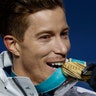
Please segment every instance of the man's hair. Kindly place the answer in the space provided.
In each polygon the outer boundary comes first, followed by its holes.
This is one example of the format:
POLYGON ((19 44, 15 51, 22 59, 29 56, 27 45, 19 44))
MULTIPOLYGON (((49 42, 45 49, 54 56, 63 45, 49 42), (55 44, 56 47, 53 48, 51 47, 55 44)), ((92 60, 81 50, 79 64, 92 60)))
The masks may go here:
POLYGON ((19 41, 23 41, 24 34, 28 27, 28 23, 27 19, 26 19, 28 15, 32 14, 41 10, 50 9, 54 9, 58 6, 62 8, 63 8, 63 4, 62 0, 0 0, 0 33, 2 37, 2 38, 6 35, 11 35, 18 39, 19 41))

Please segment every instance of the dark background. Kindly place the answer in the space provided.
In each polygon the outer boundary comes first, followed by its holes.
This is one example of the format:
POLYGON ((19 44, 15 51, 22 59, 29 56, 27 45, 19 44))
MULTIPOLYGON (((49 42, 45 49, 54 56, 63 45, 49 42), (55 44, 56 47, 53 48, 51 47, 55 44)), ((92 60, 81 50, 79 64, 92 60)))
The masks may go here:
POLYGON ((96 60, 96 37, 95 39, 96 35, 96 0, 63 0, 65 1, 65 5, 67 18, 68 23, 70 27, 70 33, 71 49, 69 55, 69 57, 73 57, 79 59, 84 60, 88 62, 95 62, 96 60))
MULTIPOLYGON (((89 63, 92 62, 96 62, 96 37, 95 39, 96 35, 96 0, 64 0, 64 4, 66 9, 66 14, 68 23, 70 27, 70 32, 69 37, 70 35, 71 48, 69 53, 68 58, 73 58, 81 60, 84 60, 89 63)), ((77 85, 90 89, 91 89, 88 85, 87 83, 79 82, 77 85)), ((0 52, 4 50, 5 50, 4 44, 3 43, 0 37, 0 52)))

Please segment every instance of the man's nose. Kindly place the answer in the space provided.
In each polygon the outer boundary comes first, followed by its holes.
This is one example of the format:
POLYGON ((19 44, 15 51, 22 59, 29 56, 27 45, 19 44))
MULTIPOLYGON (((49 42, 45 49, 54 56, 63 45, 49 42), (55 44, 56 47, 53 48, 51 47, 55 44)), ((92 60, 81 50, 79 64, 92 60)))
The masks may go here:
POLYGON ((54 48, 53 49, 55 53, 60 54, 67 54, 67 53, 69 49, 68 45, 70 44, 67 42, 65 42, 61 40, 56 40, 58 41, 55 41, 53 46, 54 48))

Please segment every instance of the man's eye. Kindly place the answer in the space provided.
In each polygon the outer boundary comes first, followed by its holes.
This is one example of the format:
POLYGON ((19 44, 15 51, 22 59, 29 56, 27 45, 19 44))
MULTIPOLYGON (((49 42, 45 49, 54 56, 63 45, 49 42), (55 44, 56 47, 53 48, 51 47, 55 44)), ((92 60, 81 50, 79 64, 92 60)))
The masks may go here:
POLYGON ((69 36, 69 32, 62 32, 61 35, 63 38, 68 38, 69 36))
POLYGON ((42 39, 47 39, 51 37, 48 35, 43 36, 39 37, 42 39))
POLYGON ((50 35, 46 35, 39 37, 39 40, 44 41, 48 41, 52 38, 51 37, 50 35))

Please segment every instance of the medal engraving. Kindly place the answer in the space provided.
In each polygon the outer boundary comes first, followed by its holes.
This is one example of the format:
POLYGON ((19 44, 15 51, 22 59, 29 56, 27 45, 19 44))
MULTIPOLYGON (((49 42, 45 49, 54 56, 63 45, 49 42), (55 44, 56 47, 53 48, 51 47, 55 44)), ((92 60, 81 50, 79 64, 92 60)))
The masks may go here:
POLYGON ((77 62, 66 62, 62 65, 62 69, 63 73, 67 76, 71 76, 69 77, 75 78, 80 80, 87 81, 90 77, 90 75, 85 75, 83 76, 81 75, 83 70, 86 66, 86 64, 81 64, 77 62))

